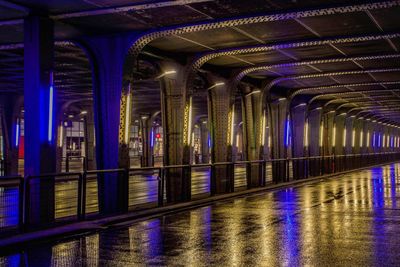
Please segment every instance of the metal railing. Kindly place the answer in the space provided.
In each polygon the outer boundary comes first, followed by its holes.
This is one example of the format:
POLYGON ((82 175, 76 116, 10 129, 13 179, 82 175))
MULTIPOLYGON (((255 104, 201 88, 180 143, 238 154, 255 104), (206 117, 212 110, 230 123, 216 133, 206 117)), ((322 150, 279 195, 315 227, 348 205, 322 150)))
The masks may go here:
POLYGON ((5 174, 5 163, 4 159, 0 159, 0 176, 4 176, 5 174))
POLYGON ((340 172, 366 166, 394 161, 400 159, 400 152, 384 152, 382 153, 320 156, 250 161, 224 162, 210 164, 180 165, 157 167, 86 171, 78 172, 50 174, 22 177, 0 177, 0 235, 17 231, 22 231, 30 224, 31 210, 37 205, 45 205, 45 200, 33 195, 50 188, 53 204, 54 210, 48 213, 55 217, 50 219, 56 223, 63 223, 83 220, 99 216, 99 209, 105 200, 99 196, 98 184, 104 182, 105 177, 116 179, 123 183, 123 189, 126 196, 127 210, 143 209, 162 206, 171 203, 167 191, 169 175, 178 171, 182 177, 182 186, 188 190, 180 201, 185 201, 193 199, 206 198, 221 192, 226 193, 257 187, 262 187, 270 184, 340 172))
POLYGON ((62 157, 62 167, 60 168, 66 172, 74 171, 73 172, 79 171, 83 171, 87 170, 87 162, 85 157, 81 156, 69 156, 65 157, 62 157))

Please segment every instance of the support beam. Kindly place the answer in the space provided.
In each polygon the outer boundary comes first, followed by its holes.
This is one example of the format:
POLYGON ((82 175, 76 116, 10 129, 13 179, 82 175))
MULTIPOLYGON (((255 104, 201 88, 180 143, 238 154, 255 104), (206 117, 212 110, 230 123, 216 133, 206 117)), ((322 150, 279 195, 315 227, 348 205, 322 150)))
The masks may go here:
MULTIPOLYGON (((53 65, 54 35, 53 22, 47 18, 35 16, 25 17, 24 28, 24 83, 25 127, 25 175, 30 176, 38 175, 46 173, 54 173, 56 170, 56 131, 55 116, 57 113, 55 103, 56 88, 53 87, 53 65)), ((54 178, 50 177, 32 179, 29 185, 29 202, 27 218, 28 224, 35 225, 44 224, 54 220, 54 178)))
MULTIPOLYGON (((234 119, 238 114, 234 115, 234 103, 231 98, 232 89, 228 84, 217 77, 209 75, 208 78, 211 86, 208 89, 209 112, 211 143, 211 155, 212 163, 231 162, 232 160, 233 129, 234 119)), ((233 190, 233 169, 227 165, 219 165, 214 167, 211 189, 212 194, 217 194, 229 192, 233 190)))
MULTIPOLYGON (((321 155, 321 149, 322 145, 321 140, 323 133, 321 133, 322 108, 316 108, 308 111, 308 144, 307 148, 309 157, 317 157, 321 155)), ((322 161, 319 159, 310 159, 309 164, 309 172, 311 176, 317 176, 321 175, 322 161)))
MULTIPOLYGON (((270 123, 270 129, 272 144, 272 151, 271 155, 272 159, 286 159, 288 155, 287 152, 288 141, 287 132, 288 122, 287 124, 288 110, 288 99, 283 98, 267 103, 269 119, 270 123)), ((287 161, 273 161, 272 164, 272 178, 275 183, 283 182, 288 181, 287 161)))
MULTIPOLYGON (((191 129, 188 125, 190 120, 189 107, 186 100, 186 92, 184 84, 185 68, 177 63, 164 61, 161 65, 162 74, 160 75, 161 89, 161 96, 162 120, 164 139, 164 165, 180 165, 184 163, 190 163, 190 158, 188 149, 189 145, 188 133, 184 131, 186 122, 186 129, 191 129), (184 147, 186 152, 186 157, 184 157, 184 147)), ((181 168, 171 168, 166 171, 167 178, 166 183, 167 202, 172 203, 190 199, 190 193, 191 183, 189 174, 181 168)))
MULTIPOLYGON (((263 108, 262 106, 263 102, 262 95, 260 90, 255 90, 247 94, 242 97, 242 103, 243 125, 245 133, 244 135, 246 139, 244 143, 245 143, 246 160, 251 161, 261 160, 263 156, 262 145, 263 112, 263 108)), ((261 186, 263 184, 262 177, 262 163, 257 163, 248 165, 246 169, 247 183, 247 187, 249 188, 261 186)))
POLYGON ((152 133, 152 120, 150 114, 142 114, 140 120, 140 127, 142 139, 142 148, 143 154, 141 160, 141 166, 144 167, 149 167, 153 166, 154 162, 153 161, 153 149, 152 142, 154 142, 154 136, 152 133))
MULTIPOLYGON (((125 113, 129 114, 130 111, 126 111, 126 106, 127 102, 126 93, 130 87, 129 83, 123 83, 123 69, 125 54, 130 44, 129 39, 123 36, 118 37, 96 37, 85 39, 85 43, 88 49, 91 59, 93 78, 94 100, 94 112, 96 151, 96 163, 97 169, 105 170, 110 169, 125 168, 129 167, 128 143, 126 141, 129 137, 129 131, 124 131, 125 128, 121 121, 125 122, 125 113)), ((101 214, 106 215, 126 211, 128 208, 128 176, 114 172, 112 173, 98 175, 98 189, 99 209, 101 214)))
MULTIPOLYGON (((307 104, 300 104, 291 108, 290 112, 291 116, 292 134, 293 138, 292 139, 292 157, 297 158, 306 157, 305 151, 306 153, 305 146, 305 133, 309 129, 305 130, 306 124, 306 113, 308 109, 307 104)), ((301 179, 306 178, 307 170, 306 160, 296 160, 292 162, 293 166, 293 175, 294 179, 301 179)))

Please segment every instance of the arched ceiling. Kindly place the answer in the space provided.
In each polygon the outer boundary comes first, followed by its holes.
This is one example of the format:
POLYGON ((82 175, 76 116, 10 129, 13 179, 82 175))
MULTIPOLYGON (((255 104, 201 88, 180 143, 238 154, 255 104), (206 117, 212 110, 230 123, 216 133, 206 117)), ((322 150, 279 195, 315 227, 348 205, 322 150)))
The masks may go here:
MULTIPOLYGON (((30 10, 41 10, 56 21, 56 64, 57 72, 56 79, 64 97, 71 98, 87 97, 91 95, 91 79, 89 65, 81 49, 65 41, 89 34, 106 34, 130 31, 154 31, 178 28, 188 25, 203 25, 193 30, 183 30, 156 38, 145 46, 140 56, 144 60, 157 60, 161 57, 184 61, 195 58, 196 70, 214 72, 227 78, 239 73, 239 79, 257 87, 270 88, 273 93, 288 97, 293 93, 303 101, 310 101, 320 94, 316 101, 350 109, 356 107, 396 123, 400 123, 399 110, 394 109, 400 102, 400 22, 398 18, 400 11, 400 1, 316 1, 312 0, 298 1, 270 1, 266 0, 244 1, 239 0, 227 1, 188 0, 166 1, 101 1, 97 0, 85 1, 33 1, 18 0, 14 1, 0 1, 0 92, 15 92, 22 91, 23 50, 21 46, 23 35, 21 20, 30 10)), ((137 85, 137 113, 153 113, 159 103, 159 95, 156 82, 140 81, 137 85)), ((204 101, 204 94, 198 93, 196 102, 204 101)), ((208 112, 204 106, 197 113, 208 112)))

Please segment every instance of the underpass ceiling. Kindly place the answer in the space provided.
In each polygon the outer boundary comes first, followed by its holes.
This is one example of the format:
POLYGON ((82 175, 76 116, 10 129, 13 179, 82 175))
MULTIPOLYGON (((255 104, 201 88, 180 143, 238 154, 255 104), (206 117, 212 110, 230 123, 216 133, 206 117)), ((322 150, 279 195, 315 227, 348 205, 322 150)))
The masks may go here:
MULTIPOLYGON (((137 30, 153 30, 159 28, 198 22, 212 22, 222 18, 242 17, 259 14, 298 11, 311 8, 319 8, 337 5, 350 5, 350 1, 243 1, 239 0, 229 1, 186 0, 168 1, 101 1, 97 0, 83 1, 39 1, 17 0, 12 3, 47 13, 56 21, 56 38, 64 40, 84 34, 105 34, 137 30), (118 13, 112 7, 122 7, 118 13)), ((376 9, 368 11, 353 11, 340 14, 327 13, 303 18, 292 18, 211 29, 171 35, 153 40, 143 51, 158 52, 163 55, 182 57, 218 52, 219 50, 236 49, 240 47, 257 46, 348 36, 380 35, 390 33, 400 33, 400 23, 398 19, 400 7, 396 6, 389 8, 376 9)), ((248 72, 247 76, 260 83, 280 77, 346 71, 366 71, 374 69, 400 68, 399 57, 377 58, 323 62, 325 60, 363 56, 398 55, 400 47, 400 36, 389 38, 370 39, 331 44, 321 44, 273 49, 266 51, 239 52, 215 57, 207 61, 202 67, 206 71, 220 71, 221 75, 242 69, 264 66, 266 68, 248 72), (300 64, 314 59, 313 64, 300 64)), ((331 87, 302 93, 308 98, 321 93, 340 93, 352 91, 369 90, 375 91, 398 88, 397 84, 377 84, 400 81, 399 71, 385 72, 378 72, 293 79, 281 82, 276 87, 281 91, 312 87, 331 87), (377 83, 374 85, 332 87, 338 84, 377 83)), ((56 84, 63 98, 74 99, 92 97, 91 78, 89 63, 81 50, 72 44, 56 45, 56 84)), ((22 92, 23 84, 23 48, 0 50, 0 92, 22 92)), ((23 38, 23 28, 20 20, 27 13, 24 9, 0 7, 0 44, 21 43, 23 38), (3 23, 11 19, 13 23, 3 23)), ((136 99, 134 103, 136 113, 153 113, 160 108, 159 84, 153 81, 141 81, 136 84, 136 99)), ((195 102, 196 114, 207 113, 206 102, 206 92, 196 91, 195 102)), ((365 100, 365 106, 376 103, 375 95, 371 93, 365 100)), ((400 104, 399 95, 388 92, 382 95, 391 98, 400 104)), ((353 1, 359 3, 370 1, 353 1)))

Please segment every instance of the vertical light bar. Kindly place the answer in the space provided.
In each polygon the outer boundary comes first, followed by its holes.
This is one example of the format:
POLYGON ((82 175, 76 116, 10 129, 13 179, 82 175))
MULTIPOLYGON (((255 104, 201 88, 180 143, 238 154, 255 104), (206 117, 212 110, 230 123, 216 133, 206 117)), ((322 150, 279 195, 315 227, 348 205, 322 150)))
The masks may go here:
POLYGON ((263 113, 262 128, 262 136, 261 144, 263 147, 265 143, 266 129, 266 116, 265 109, 263 113))
POLYGON ((336 141, 336 125, 334 125, 333 128, 333 132, 332 143, 332 147, 335 147, 336 141))
POLYGON ((386 142, 386 138, 385 134, 383 134, 382 145, 382 147, 385 147, 386 144, 385 140, 386 142))
POLYGON ((374 131, 373 135, 372 146, 375 147, 375 143, 376 135, 374 131))
POLYGON ((309 145, 309 140, 308 131, 309 129, 308 120, 307 120, 304 127, 305 128, 304 131, 304 147, 308 147, 309 145))
POLYGON ((322 123, 320 126, 320 138, 319 136, 320 140, 318 141, 320 141, 319 146, 322 147, 323 145, 323 136, 324 128, 322 123))
POLYGON ((355 143, 355 129, 353 129, 352 134, 352 146, 354 149, 355 143))
POLYGON ((388 134, 386 142, 386 147, 389 148, 390 146, 390 137, 388 134))
POLYGON ((286 123, 285 139, 285 145, 288 146, 289 144, 290 127, 290 123, 289 118, 287 118, 286 123))
POLYGON ((371 132, 367 131, 367 140, 366 147, 369 148, 370 142, 370 133, 371 132))
POLYGON ((347 139, 346 135, 347 133, 346 126, 343 131, 343 147, 346 147, 346 140, 347 142, 346 138, 347 139))
POLYGON ((62 123, 59 127, 59 147, 63 147, 63 126, 62 123))
POLYGON ((233 145, 234 139, 234 129, 235 113, 235 108, 233 104, 232 108, 231 117, 231 134, 230 138, 231 136, 230 144, 233 145))
POLYGON ((236 136, 236 146, 238 149, 239 145, 239 143, 240 139, 239 141, 240 136, 239 138, 239 133, 237 133, 236 136))
POLYGON ((360 147, 363 147, 363 130, 361 130, 360 135, 360 147))
POLYGON ((271 145, 271 135, 269 135, 268 138, 268 146, 270 149, 271 145))
POLYGON ((19 145, 20 128, 20 122, 18 118, 16 123, 15 138, 15 146, 18 147, 19 145))
POLYGON ((125 144, 128 144, 129 142, 130 123, 130 115, 131 95, 131 87, 130 83, 128 86, 128 90, 126 98, 126 102, 125 119, 125 144))
POLYGON ((382 134, 378 133, 378 147, 381 147, 381 135, 382 134))
POLYGON ((150 143, 151 147, 154 147, 154 129, 152 126, 151 131, 151 133, 150 140, 151 138, 150 143))
POLYGON ((189 146, 191 142, 191 138, 192 122, 192 96, 190 96, 189 103, 189 113, 188 117, 189 115, 188 122, 188 127, 187 140, 189 146))
POLYGON ((52 141, 52 136, 53 130, 52 132, 53 122, 53 103, 54 97, 53 78, 53 74, 51 71, 50 75, 50 79, 49 96, 49 111, 48 130, 48 142, 51 143, 52 141))

